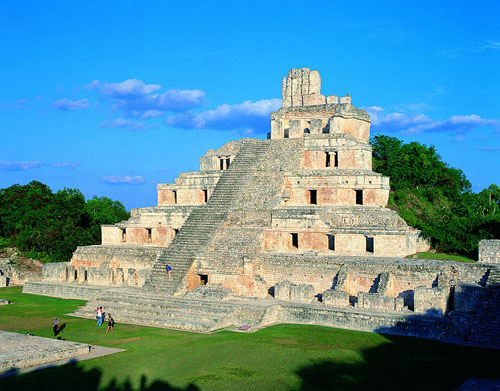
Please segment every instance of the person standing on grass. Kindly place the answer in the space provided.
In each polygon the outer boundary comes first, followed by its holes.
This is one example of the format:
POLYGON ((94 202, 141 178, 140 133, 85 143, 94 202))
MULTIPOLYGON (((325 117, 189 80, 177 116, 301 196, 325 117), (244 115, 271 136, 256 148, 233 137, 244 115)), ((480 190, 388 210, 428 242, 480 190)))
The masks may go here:
POLYGON ((113 331, 114 333, 114 323, 115 323, 113 318, 112 317, 110 313, 108 313, 108 326, 106 332, 107 334, 110 329, 112 333, 113 331))
POLYGON ((55 317, 52 324, 54 335, 55 336, 57 336, 60 323, 57 317, 55 317))
POLYGON ((97 312, 97 320, 98 318, 97 325, 100 326, 101 326, 103 322, 103 314, 102 307, 99 307, 98 311, 97 312))

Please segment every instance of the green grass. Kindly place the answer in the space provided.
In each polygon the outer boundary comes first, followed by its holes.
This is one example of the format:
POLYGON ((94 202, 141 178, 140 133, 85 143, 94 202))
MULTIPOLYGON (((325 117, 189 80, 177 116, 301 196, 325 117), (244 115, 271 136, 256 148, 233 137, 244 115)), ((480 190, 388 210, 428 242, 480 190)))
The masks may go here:
MULTIPOLYGON (((449 260, 453 261, 471 263, 475 262, 475 260, 463 256, 457 255, 448 254, 436 253, 426 252, 423 252, 415 254, 416 255, 418 259, 422 259, 445 260, 449 260)), ((414 256, 415 255, 411 255, 406 258, 413 258, 414 256)))
POLYGON ((85 302, 22 294, 20 287, 0 288, 0 297, 13 301, 13 305, 0 307, 0 329, 51 337, 51 320, 56 315, 66 327, 61 337, 67 340, 127 349, 121 353, 20 375, 0 379, 1 390, 120 390, 361 390, 452 390, 469 377, 498 378, 498 363, 500 355, 498 350, 471 348, 425 340, 305 325, 278 325, 252 333, 239 333, 224 331, 209 335, 130 325, 116 324, 115 334, 105 334, 104 326, 97 328, 95 321, 64 316, 85 302))

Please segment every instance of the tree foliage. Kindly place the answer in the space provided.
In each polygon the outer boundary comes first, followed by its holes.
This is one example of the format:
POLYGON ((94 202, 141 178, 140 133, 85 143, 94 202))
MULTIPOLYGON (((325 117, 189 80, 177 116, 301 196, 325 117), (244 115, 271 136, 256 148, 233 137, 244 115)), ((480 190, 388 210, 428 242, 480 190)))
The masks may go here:
POLYGON ((6 238, 9 244, 24 252, 34 254, 45 260, 64 261, 69 260, 77 246, 82 245, 99 244, 101 239, 100 234, 100 224, 113 224, 130 216, 120 202, 111 200, 105 197, 95 197, 87 201, 81 192, 75 189, 64 189, 53 193, 47 185, 37 181, 33 181, 24 186, 16 185, 0 190, 0 237, 6 238))
POLYGON ((500 188, 494 184, 479 193, 472 193, 470 183, 461 170, 451 167, 443 161, 433 146, 428 147, 415 142, 406 144, 394 137, 376 135, 371 140, 373 151, 373 167, 375 171, 390 177, 391 187, 389 206, 394 209, 412 226, 421 230, 424 236, 431 240, 433 247, 439 251, 476 256, 479 239, 500 238, 500 188))

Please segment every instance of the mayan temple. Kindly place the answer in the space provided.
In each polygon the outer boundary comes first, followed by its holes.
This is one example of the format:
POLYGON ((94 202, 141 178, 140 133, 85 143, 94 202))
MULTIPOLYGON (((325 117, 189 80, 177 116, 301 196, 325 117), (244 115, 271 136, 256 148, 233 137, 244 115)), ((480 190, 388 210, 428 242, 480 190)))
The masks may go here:
POLYGON ((395 212, 387 207, 391 179, 372 171, 372 149, 369 143, 370 119, 366 112, 353 106, 350 96, 322 95, 320 72, 307 68, 291 69, 282 82, 282 107, 271 115, 267 140, 245 139, 230 142, 215 150, 209 150, 200 160, 200 171, 182 173, 173 183, 157 185, 158 206, 132 209, 130 220, 102 228, 102 245, 78 247, 69 263, 47 265, 44 269, 44 281, 25 284, 24 292, 90 300, 88 304, 77 311, 77 315, 91 317, 96 304, 104 305, 120 321, 201 331, 245 324, 259 327, 278 322, 307 323, 460 341, 466 335, 478 343, 492 333, 490 323, 475 317, 479 310, 487 314, 499 306, 497 284, 500 280, 500 270, 491 263, 462 264, 448 261, 429 261, 404 258, 409 255, 428 250, 429 244, 395 212), (469 297, 478 299, 472 305, 469 297))

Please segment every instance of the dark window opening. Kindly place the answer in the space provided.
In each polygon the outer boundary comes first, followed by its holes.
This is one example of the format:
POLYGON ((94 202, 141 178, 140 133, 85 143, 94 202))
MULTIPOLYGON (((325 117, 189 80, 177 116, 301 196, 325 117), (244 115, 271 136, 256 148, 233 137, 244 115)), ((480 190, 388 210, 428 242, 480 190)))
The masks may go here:
POLYGON ((356 194, 356 204, 359 205, 363 205, 363 190, 355 190, 356 194))
POLYGON ((74 270, 74 279, 75 281, 78 280, 78 270, 74 270))
POLYGON ((226 164, 226 169, 228 169, 230 165, 230 158, 226 158, 225 160, 226 164))
POLYGON ((329 152, 326 152, 326 160, 325 167, 330 167, 331 165, 331 157, 329 152))
POLYGON ((121 241, 124 242, 126 241, 126 229, 121 229, 121 241))
POLYGON ((334 154, 334 167, 338 167, 338 153, 336 152, 332 153, 334 154))
POLYGON ((328 249, 332 251, 335 251, 335 236, 331 234, 328 234, 328 249))
POLYGON ((88 277, 88 272, 86 269, 84 272, 84 281, 87 281, 88 277))
POLYGON ((305 128, 304 130, 304 134, 310 134, 310 128, 305 128))
POLYGON ((174 229, 174 237, 176 237, 178 235, 179 229, 174 229))
POLYGON ((200 284, 203 285, 207 285, 208 283, 208 275, 202 274, 199 275, 200 279, 200 284))
POLYGON ((220 166, 220 170, 223 170, 224 168, 224 159, 220 158, 219 160, 220 166))
POLYGON ((175 190, 171 191, 173 192, 174 200, 174 204, 177 204, 177 191, 175 190))
POLYGON ((374 238, 372 237, 366 237, 366 251, 372 253, 374 253, 374 238))
POLYGON ((310 201, 309 203, 313 205, 316 205, 317 203, 317 190, 309 190, 310 199, 308 200, 310 201))
POLYGON ((299 247, 298 240, 298 233, 291 233, 292 245, 293 247, 297 248, 299 247))
POLYGON ((284 138, 289 138, 289 128, 285 128, 287 129, 284 129, 284 138))
POLYGON ((206 203, 208 200, 208 190, 206 189, 203 190, 204 196, 204 202, 206 203))
POLYGON ((150 242, 152 241, 152 229, 150 228, 146 228, 147 232, 147 241, 150 242))

